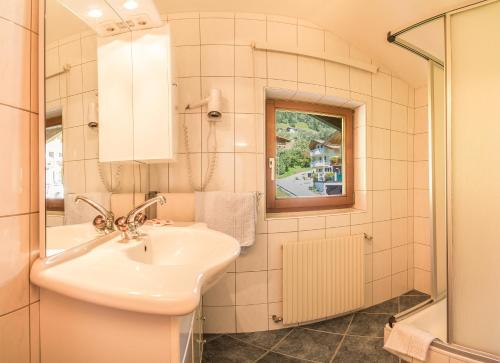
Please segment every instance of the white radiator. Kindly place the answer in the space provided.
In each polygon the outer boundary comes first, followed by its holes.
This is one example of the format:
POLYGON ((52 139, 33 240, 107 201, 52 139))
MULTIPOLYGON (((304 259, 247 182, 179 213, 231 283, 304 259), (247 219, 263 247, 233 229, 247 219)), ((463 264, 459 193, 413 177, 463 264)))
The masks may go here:
POLYGON ((283 246, 283 324, 300 323, 332 316, 360 308, 364 305, 364 235, 354 235, 317 240, 293 242, 286 242, 283 246))

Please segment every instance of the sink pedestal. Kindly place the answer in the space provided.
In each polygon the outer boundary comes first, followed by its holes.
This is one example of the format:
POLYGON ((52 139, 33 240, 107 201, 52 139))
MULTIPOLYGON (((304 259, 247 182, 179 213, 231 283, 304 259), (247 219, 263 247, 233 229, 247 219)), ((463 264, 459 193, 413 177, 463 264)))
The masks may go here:
POLYGON ((42 288, 40 303, 40 320, 42 342, 41 362, 104 363, 118 362, 126 363, 149 362, 147 363, 166 362, 176 363, 181 362, 189 363, 201 361, 202 340, 201 331, 202 319, 198 311, 182 316, 173 316, 143 313, 111 308, 71 298, 42 288))

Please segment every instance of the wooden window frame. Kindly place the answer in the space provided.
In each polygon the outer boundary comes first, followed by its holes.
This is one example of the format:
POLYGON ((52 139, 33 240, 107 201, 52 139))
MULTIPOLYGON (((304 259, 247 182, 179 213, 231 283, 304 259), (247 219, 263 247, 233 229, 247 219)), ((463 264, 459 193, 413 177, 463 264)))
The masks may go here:
MULTIPOLYGON (((64 199, 62 198, 46 198, 46 210, 49 211, 64 211, 64 199)), ((62 127, 62 116, 56 116, 45 120, 45 128, 50 127, 61 125, 62 127)))
POLYGON ((266 104, 266 211, 274 213, 279 212, 290 212, 345 208, 351 207, 354 203, 354 159, 353 130, 353 117, 354 111, 350 109, 325 105, 301 102, 267 99, 266 104), (308 197, 303 197, 284 199, 276 199, 276 181, 271 179, 271 169, 269 165, 270 158, 276 158, 276 135, 275 118, 276 110, 287 110, 308 113, 318 113, 335 116, 339 116, 343 118, 343 137, 344 153, 342 156, 344 165, 343 176, 345 183, 345 194, 340 196, 308 197))

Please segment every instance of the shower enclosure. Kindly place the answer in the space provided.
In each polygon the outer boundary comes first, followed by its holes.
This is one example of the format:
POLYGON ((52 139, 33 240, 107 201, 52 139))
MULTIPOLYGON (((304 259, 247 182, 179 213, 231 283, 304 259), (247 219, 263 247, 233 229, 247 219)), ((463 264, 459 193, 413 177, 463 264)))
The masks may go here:
POLYGON ((500 243, 497 230, 500 219, 500 141, 500 47, 500 0, 483 1, 430 18, 394 33, 387 34, 389 41, 410 51, 428 61, 429 198, 431 229, 430 235, 432 258, 432 292, 430 300, 421 304, 414 309, 395 316, 394 322, 403 320, 432 333, 438 338, 432 345, 441 351, 484 362, 500 362, 500 354, 500 243))

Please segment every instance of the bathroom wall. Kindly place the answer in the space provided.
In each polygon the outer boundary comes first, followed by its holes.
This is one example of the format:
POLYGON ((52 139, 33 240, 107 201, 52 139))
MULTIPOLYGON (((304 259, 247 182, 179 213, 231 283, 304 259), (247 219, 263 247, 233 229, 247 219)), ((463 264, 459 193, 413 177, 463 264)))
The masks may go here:
POLYGON ((38 220, 39 216, 38 191, 38 18, 38 2, 34 0, 3 0, 0 9, 0 75, 2 81, 0 85, 0 163, 2 173, 0 184, 1 201, 0 209, 0 362, 39 362, 39 297, 37 289, 29 284, 29 265, 38 255, 38 220))
MULTIPOLYGON (((302 20, 254 14, 202 13, 169 14, 177 62, 180 120, 184 117, 189 131, 190 153, 195 185, 199 186, 205 177, 208 152, 206 141, 208 122, 198 109, 182 114, 183 105, 206 96, 209 87, 221 88, 224 101, 222 121, 217 124, 218 151, 217 168, 209 190, 248 191, 265 191, 263 87, 280 89, 288 98, 324 102, 334 99, 344 99, 347 105, 359 106, 355 126, 355 169, 356 209, 334 211, 295 216, 266 218, 262 202, 260 207, 257 243, 239 258, 218 285, 204 295, 204 309, 207 317, 206 328, 208 332, 238 332, 281 328, 270 319, 273 314, 281 315, 282 283, 281 245, 284 241, 367 232, 374 239, 366 244, 365 298, 367 306, 387 300, 413 288, 414 282, 413 255, 413 218, 414 210, 413 161, 414 149, 420 156, 422 144, 414 145, 414 89, 382 66, 376 75, 338 64, 289 55, 251 50, 251 41, 265 41, 315 50, 375 63, 369 56, 330 33, 302 20)), ((192 191, 188 176, 182 128, 179 137, 178 163, 150 166, 151 190, 174 193, 192 191)))
POLYGON ((428 180, 429 176, 428 149, 428 87, 422 87, 415 90, 415 117, 414 140, 414 161, 413 163, 414 187, 414 274, 415 278, 414 285, 416 289, 431 294, 431 248, 430 241, 431 234, 430 227, 429 185, 428 180))

